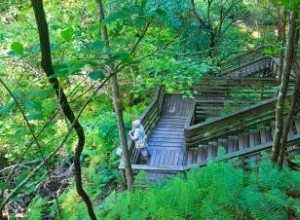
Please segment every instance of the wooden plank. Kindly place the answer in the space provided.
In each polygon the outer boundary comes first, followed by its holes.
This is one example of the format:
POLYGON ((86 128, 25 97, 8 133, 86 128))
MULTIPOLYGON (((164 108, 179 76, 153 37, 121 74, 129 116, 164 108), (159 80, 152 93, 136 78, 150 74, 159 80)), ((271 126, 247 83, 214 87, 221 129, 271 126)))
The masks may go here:
POLYGON ((168 165, 165 160, 167 152, 169 151, 166 150, 161 150, 160 159, 159 165, 162 166, 168 165))
POLYGON ((229 136, 228 139, 228 153, 234 152, 234 141, 232 136, 229 136))
POLYGON ((201 161, 206 161, 207 159, 208 151, 207 153, 208 149, 209 146, 207 146, 202 149, 201 161))
POLYGON ((154 162, 154 166, 159 166, 161 158, 161 155, 163 150, 157 150, 157 152, 156 157, 154 162))
POLYGON ((148 141, 148 146, 150 147, 154 146, 155 147, 167 147, 165 148, 172 147, 182 147, 182 149, 184 144, 183 141, 181 142, 175 142, 177 143, 171 142, 160 142, 156 141, 152 142, 148 141))
POLYGON ((254 144, 256 145, 260 145, 261 143, 260 135, 259 134, 259 130, 258 129, 254 129, 253 133, 254 135, 254 144))
POLYGON ((148 138, 148 142, 162 142, 175 143, 179 143, 180 141, 180 144, 183 140, 183 138, 181 137, 177 137, 179 136, 171 138, 163 137, 164 138, 160 137, 156 137, 150 136, 150 138, 148 138))
POLYGON ((191 165, 192 163, 193 155, 193 151, 189 151, 187 152, 186 165, 191 165))
POLYGON ((182 140, 184 137, 183 133, 179 134, 181 133, 174 134, 164 133, 155 133, 151 132, 153 133, 149 136, 148 140, 152 139, 151 138, 155 139, 159 138, 170 139, 178 139, 182 140))
POLYGON ((239 144, 239 150, 245 149, 244 148, 244 143, 243 134, 241 133, 238 134, 238 138, 239 142, 238 140, 239 144))
POLYGON ((264 125, 263 127, 259 129, 260 136, 261 140, 261 144, 266 143, 267 142, 266 131, 264 125))
POLYGON ((178 163, 177 164, 178 166, 182 166, 183 164, 184 157, 185 153, 184 150, 181 150, 178 158, 178 163))
POLYGON ((239 149, 239 143, 238 136, 234 136, 233 138, 234 144, 234 151, 238 151, 239 149))
POLYGON ((156 146, 149 146, 148 148, 151 150, 180 150, 184 148, 181 147, 170 147, 156 146))
POLYGON ((193 153, 192 163, 197 163, 198 153, 199 155, 199 150, 195 150, 193 153))
POLYGON ((211 161, 209 160, 213 159, 213 150, 214 146, 210 145, 209 145, 207 149, 207 161, 211 161))
POLYGON ((181 151, 182 150, 177 150, 179 149, 175 150, 175 153, 173 163, 172 165, 176 166, 177 165, 178 165, 179 158, 181 151))
POLYGON ((254 133, 253 129, 250 129, 249 132, 249 147, 254 147, 255 146, 254 133))
POLYGON ((166 135, 164 134, 177 135, 183 135, 183 131, 181 130, 172 130, 174 131, 170 130, 160 130, 154 129, 152 132, 152 134, 158 134, 162 135, 160 134, 166 135))
POLYGON ((271 126, 270 125, 266 125, 265 128, 266 134, 266 138, 267 142, 272 141, 273 137, 272 130, 271 131, 271 126))
POLYGON ((248 132, 244 132, 243 135, 243 149, 251 147, 249 145, 249 133, 248 132))
POLYGON ((155 160, 158 160, 156 158, 158 154, 158 150, 154 150, 150 151, 151 153, 150 166, 154 166, 155 164, 155 160))
POLYGON ((205 148, 200 148, 202 149, 199 149, 197 156, 196 163, 200 163, 202 160, 202 156, 204 149, 205 148))
POLYGON ((166 152, 164 158, 163 166, 164 165, 171 165, 173 164, 174 156, 174 151, 172 150, 165 150, 166 152))
POLYGON ((300 134, 300 120, 298 119, 294 119, 295 127, 296 125, 297 134, 300 134))

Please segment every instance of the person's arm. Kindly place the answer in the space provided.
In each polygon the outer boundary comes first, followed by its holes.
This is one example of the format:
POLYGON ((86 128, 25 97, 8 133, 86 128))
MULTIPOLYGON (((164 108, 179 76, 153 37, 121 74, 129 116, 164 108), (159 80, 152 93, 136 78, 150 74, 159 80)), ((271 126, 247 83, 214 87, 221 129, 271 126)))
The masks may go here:
POLYGON ((136 130, 134 130, 133 135, 131 131, 129 134, 130 138, 132 141, 137 141, 138 140, 139 132, 136 128, 136 130))

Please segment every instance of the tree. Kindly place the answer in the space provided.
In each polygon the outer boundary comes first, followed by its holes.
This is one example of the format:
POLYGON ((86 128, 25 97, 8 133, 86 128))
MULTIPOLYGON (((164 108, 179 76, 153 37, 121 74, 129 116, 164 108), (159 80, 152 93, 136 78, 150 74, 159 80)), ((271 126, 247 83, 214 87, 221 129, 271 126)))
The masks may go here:
POLYGON ((288 45, 285 57, 285 65, 283 73, 281 79, 280 87, 278 95, 278 100, 276 105, 275 114, 275 134, 274 132, 272 155, 271 159, 273 163, 277 163, 278 161, 279 154, 280 150, 283 146, 282 145, 282 140, 281 140, 283 132, 284 120, 283 113, 285 101, 289 80, 290 74, 294 60, 295 48, 296 25, 297 13, 293 11, 293 12, 290 13, 289 28, 288 37, 288 45))
POLYGON ((81 172, 80 156, 84 147, 85 141, 85 136, 84 131, 79 121, 75 117, 73 111, 70 106, 66 95, 58 80, 55 76, 55 74, 52 63, 50 43, 49 35, 48 26, 44 9, 43 1, 37 0, 31 0, 34 11, 39 34, 40 44, 42 56, 41 65, 48 78, 50 83, 55 91, 59 104, 65 116, 73 126, 76 132, 78 138, 78 142, 75 151, 74 159, 73 159, 75 171, 75 176, 76 188, 78 193, 82 198, 86 204, 89 214, 91 219, 96 219, 96 215, 95 215, 91 201, 89 197, 83 188, 81 172))
MULTIPOLYGON (((128 189, 132 189, 133 179, 133 175, 131 167, 130 156, 128 149, 128 148, 125 129, 123 118, 123 112, 120 99, 119 92, 119 88, 116 70, 113 64, 108 65, 109 69, 109 73, 114 75, 111 79, 111 83, 113 96, 113 100, 118 127, 120 142, 122 149, 123 159, 125 167, 127 185, 128 189)), ((100 28, 100 33, 101 37, 105 43, 106 55, 106 61, 110 61, 112 57, 111 54, 111 50, 109 42, 108 34, 106 25, 102 25, 104 27, 100 28)), ((100 24, 102 23, 105 17, 104 12, 103 5, 101 0, 96 0, 96 4, 98 9, 99 16, 99 20, 100 24)))
POLYGON ((202 8, 203 15, 200 15, 197 11, 197 6, 194 0, 191 0, 191 10, 196 19, 200 29, 204 30, 208 35, 210 51, 209 49, 209 56, 212 57, 216 56, 217 48, 216 48, 224 35, 232 25, 234 21, 233 16, 234 18, 234 11, 237 6, 242 2, 241 0, 219 1, 212 0, 208 0, 204 2, 200 1, 201 5, 205 5, 206 13, 202 8))

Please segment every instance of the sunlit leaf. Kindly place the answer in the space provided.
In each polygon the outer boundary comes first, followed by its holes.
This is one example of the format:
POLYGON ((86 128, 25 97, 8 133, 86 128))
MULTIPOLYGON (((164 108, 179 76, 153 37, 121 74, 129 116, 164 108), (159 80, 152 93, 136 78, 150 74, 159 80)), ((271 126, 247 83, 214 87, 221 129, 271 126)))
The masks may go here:
POLYGON ((24 48, 22 44, 18 42, 15 42, 11 44, 11 50, 18 54, 19 55, 23 55, 24 53, 24 48))
POLYGON ((74 29, 71 27, 69 27, 65 29, 60 32, 61 35, 63 39, 67 41, 71 41, 74 33, 74 29))
POLYGON ((27 120, 31 121, 32 120, 38 120, 43 118, 43 115, 40 113, 34 113, 32 114, 31 114, 27 116, 26 115, 27 120))

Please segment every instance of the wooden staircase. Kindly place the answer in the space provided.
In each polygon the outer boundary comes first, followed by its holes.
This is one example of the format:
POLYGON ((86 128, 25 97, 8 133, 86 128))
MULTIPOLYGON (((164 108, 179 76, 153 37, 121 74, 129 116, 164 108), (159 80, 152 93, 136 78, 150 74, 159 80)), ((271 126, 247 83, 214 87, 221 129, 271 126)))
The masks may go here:
MULTIPOLYGON (((166 94, 160 86, 153 101, 140 117, 148 136, 148 142, 151 158, 147 164, 142 164, 139 155, 132 142, 128 142, 131 155, 133 172, 137 173, 142 170, 148 172, 149 182, 160 182, 165 178, 170 178, 179 173, 184 173, 193 167, 199 167, 204 166, 212 160, 217 158, 218 148, 222 146, 225 150, 224 159, 239 158, 237 165, 248 169, 249 161, 259 162, 261 158, 261 152, 271 152, 275 123, 274 109, 277 100, 276 95, 278 84, 276 77, 278 66, 272 57, 261 57, 250 62, 243 61, 240 65, 228 71, 221 76, 205 78, 197 85, 192 86, 196 94, 193 99, 184 99, 180 94, 166 94), (239 107, 244 105, 243 109, 237 108, 230 112, 224 112, 226 105, 239 107)), ((287 157, 299 152, 300 140, 300 114, 296 114, 290 129, 287 144, 288 148, 287 157)), ((122 161, 119 167, 123 174, 124 170, 122 161)), ((289 88, 293 86, 292 80, 289 88)))
MULTIPOLYGON (((261 153, 263 151, 270 153, 273 142, 273 136, 275 129, 275 121, 274 108, 276 101, 276 97, 262 102, 253 107, 240 110, 226 116, 218 118, 212 121, 198 124, 186 128, 185 130, 186 146, 188 154, 187 159, 187 166, 194 164, 201 166, 206 164, 211 160, 217 157, 218 147, 222 146, 226 150, 225 158, 230 159, 230 158, 239 157, 243 159, 240 161, 240 165, 247 168, 249 160, 260 161, 261 153)), ((289 131, 288 144, 290 152, 294 152, 299 150, 298 145, 300 142, 300 119, 299 114, 294 117, 292 125, 289 131)))

